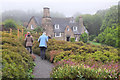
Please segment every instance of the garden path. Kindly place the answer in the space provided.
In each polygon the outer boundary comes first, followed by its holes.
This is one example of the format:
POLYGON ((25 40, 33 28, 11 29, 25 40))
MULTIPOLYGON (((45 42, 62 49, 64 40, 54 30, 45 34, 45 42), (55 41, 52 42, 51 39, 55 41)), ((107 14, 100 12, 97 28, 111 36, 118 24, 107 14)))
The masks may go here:
POLYGON ((46 60, 42 60, 40 56, 34 54, 36 57, 35 62, 36 66, 34 67, 34 71, 33 72, 34 78, 50 78, 50 72, 52 71, 53 65, 53 64, 46 60))

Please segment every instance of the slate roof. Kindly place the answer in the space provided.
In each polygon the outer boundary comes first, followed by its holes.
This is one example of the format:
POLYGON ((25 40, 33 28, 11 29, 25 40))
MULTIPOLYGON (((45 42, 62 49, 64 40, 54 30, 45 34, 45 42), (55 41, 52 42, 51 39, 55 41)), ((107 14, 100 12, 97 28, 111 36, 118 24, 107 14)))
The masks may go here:
POLYGON ((64 32, 65 29, 68 24, 69 24, 70 18, 52 18, 52 23, 54 31, 55 32, 64 32), (59 29, 55 29, 54 26, 55 24, 59 24, 59 29))
POLYGON ((78 22, 71 23, 70 21, 71 20, 71 17, 70 18, 52 18, 52 24, 53 24, 54 32, 64 32, 65 28, 68 26, 72 29, 73 32, 74 32, 74 34, 81 34, 81 33, 84 28, 84 27, 81 27, 78 22), (59 24, 59 29, 56 29, 54 27, 55 24, 59 24), (75 26, 78 27, 78 30, 77 31, 73 31, 73 28, 75 26), (79 27, 80 26, 80 27, 79 27))
MULTIPOLYGON (((71 17, 67 18, 51 18, 52 23, 53 27, 55 33, 61 32, 64 33, 66 27, 69 26, 72 30, 74 33, 75 34, 81 34, 81 33, 84 28, 84 27, 85 26, 81 27, 78 22, 71 23, 71 21, 70 23, 71 17), (55 29, 54 25, 56 24, 59 24, 59 29, 55 29), (73 31, 73 27, 75 26, 79 27, 77 28, 78 30, 77 31, 73 31)), ((34 17, 35 20, 38 26, 41 26, 42 18, 43 17, 34 17)), ((85 27, 85 29, 86 29, 86 28, 85 27)))
POLYGON ((35 20, 38 26, 41 26, 42 18, 43 17, 34 17, 35 20))

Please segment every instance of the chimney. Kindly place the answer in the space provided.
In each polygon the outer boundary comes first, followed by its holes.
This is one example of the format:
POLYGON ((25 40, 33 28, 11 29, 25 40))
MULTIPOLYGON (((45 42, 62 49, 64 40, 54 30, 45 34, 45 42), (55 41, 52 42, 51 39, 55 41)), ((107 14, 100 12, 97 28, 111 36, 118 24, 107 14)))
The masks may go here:
POLYGON ((81 15, 79 18, 79 25, 82 26, 83 26, 83 19, 81 15))
POLYGON ((50 18, 50 12, 48 7, 45 7, 44 9, 43 18, 50 18))
POLYGON ((75 22, 73 17, 70 17, 70 23, 74 23, 75 22))

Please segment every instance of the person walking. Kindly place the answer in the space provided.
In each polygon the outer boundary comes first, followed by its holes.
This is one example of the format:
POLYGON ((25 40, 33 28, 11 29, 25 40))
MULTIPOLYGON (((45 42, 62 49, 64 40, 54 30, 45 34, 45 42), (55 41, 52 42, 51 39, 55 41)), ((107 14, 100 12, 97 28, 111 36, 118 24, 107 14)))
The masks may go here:
POLYGON ((28 32, 28 34, 25 39, 26 45, 27 50, 30 52, 31 55, 32 53, 32 48, 33 42, 33 38, 30 34, 30 32, 28 32), (31 51, 29 51, 29 50, 30 50, 31 51))
POLYGON ((47 37, 45 32, 43 32, 43 34, 38 38, 38 42, 41 44, 39 44, 40 50, 40 55, 42 60, 45 59, 45 53, 47 48, 48 36, 47 37))

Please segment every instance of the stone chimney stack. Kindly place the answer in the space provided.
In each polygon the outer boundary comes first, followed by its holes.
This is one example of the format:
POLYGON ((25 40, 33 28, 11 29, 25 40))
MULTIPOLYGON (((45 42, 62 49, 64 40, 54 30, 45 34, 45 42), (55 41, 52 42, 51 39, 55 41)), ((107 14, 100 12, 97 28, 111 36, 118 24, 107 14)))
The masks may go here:
POLYGON ((50 35, 51 37, 51 39, 54 35, 53 31, 54 33, 53 28, 52 21, 50 15, 50 9, 48 7, 44 7, 43 9, 43 13, 42 24, 41 22, 42 26, 42 28, 43 28, 45 32, 46 30, 46 35, 50 35))
POLYGON ((43 18, 50 18, 50 12, 48 7, 45 7, 44 9, 43 18))
POLYGON ((79 20, 79 25, 82 26, 83 26, 83 19, 80 15, 79 20))

